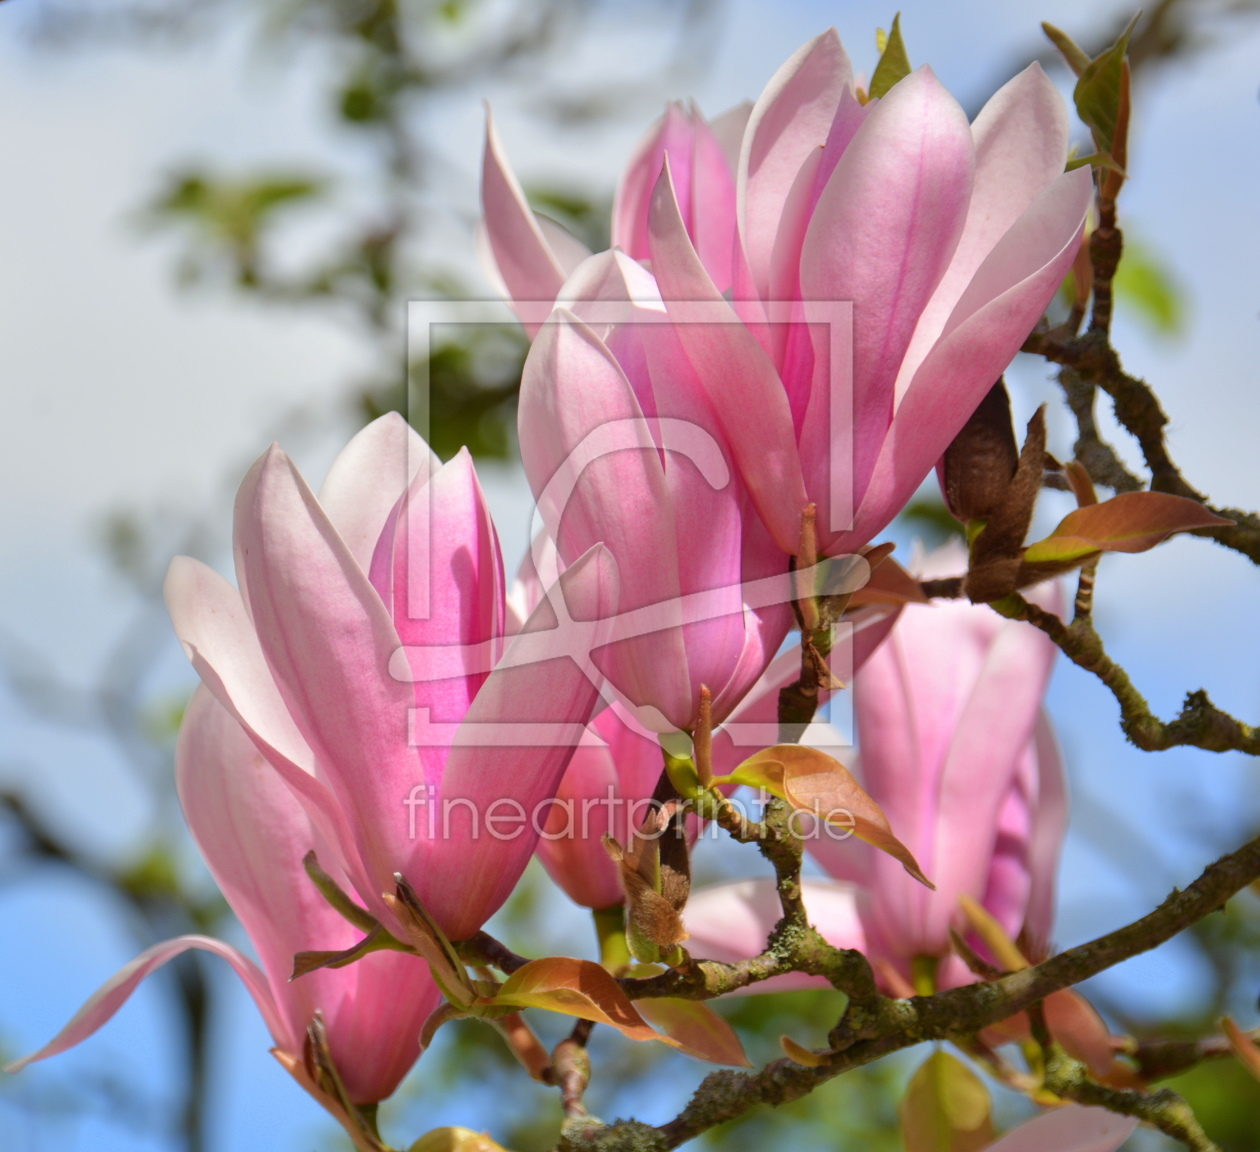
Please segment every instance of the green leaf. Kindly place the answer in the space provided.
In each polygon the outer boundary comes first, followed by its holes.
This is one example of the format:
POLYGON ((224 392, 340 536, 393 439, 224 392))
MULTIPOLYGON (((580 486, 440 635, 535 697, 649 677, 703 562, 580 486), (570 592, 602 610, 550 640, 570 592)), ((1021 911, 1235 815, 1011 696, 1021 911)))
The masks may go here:
POLYGON ((1184 318, 1184 309, 1180 291, 1165 267, 1149 249, 1135 242, 1126 236, 1124 252, 1113 281, 1113 291, 1118 302, 1136 313, 1157 333, 1172 335, 1180 331, 1184 318))
POLYGON ((919 1069, 911 1079, 899 1110, 906 1152, 978 1152, 994 1139, 989 1093, 984 1084, 968 1066, 944 1050, 938 1049, 919 1069))
POLYGON ((335 910, 354 926, 367 933, 380 926, 375 917, 359 906, 340 888, 332 877, 323 870, 318 861, 316 851, 310 850, 303 859, 304 870, 328 903, 335 910))
POLYGON ((1124 63, 1129 37, 1141 13, 1133 19, 1114 44, 1089 63, 1080 74, 1074 90, 1074 100, 1080 119, 1091 128, 1099 151, 1114 155, 1115 136, 1121 101, 1124 63))
POLYGON ((294 964, 290 979, 295 979, 321 968, 343 968, 373 952, 384 950, 411 952, 410 948, 398 941, 382 927, 378 923, 361 941, 342 951, 304 951, 294 954, 294 964))
POLYGON ((409 1152, 507 1152, 501 1146, 483 1134, 462 1128, 452 1127, 444 1127, 432 1130, 414 1142, 410 1147, 409 1152))
POLYGON ((1078 78, 1090 64, 1090 57, 1065 33, 1056 27, 1046 22, 1042 22, 1041 26, 1044 33, 1058 49, 1073 72, 1078 78))
POLYGON ((1256 1079, 1260 1081, 1260 1052, 1252 1038, 1243 1032, 1229 1016, 1222 1019, 1222 1026, 1234 1054, 1243 1065, 1256 1079))
POLYGON ((871 78, 868 94, 871 98, 882 97, 899 81, 912 72, 900 30, 898 13, 894 18, 885 42, 881 47, 881 56, 871 78))
POLYGON ((715 1064, 743 1067, 751 1066, 738 1037, 730 1025, 703 1002, 671 998, 647 998, 637 1002, 637 1008, 641 1015, 659 1031, 669 1037, 680 1050, 696 1058, 715 1064))
POLYGON ((1065 517, 1050 536, 1029 546, 1024 552, 1023 561, 1028 565, 1064 563, 1081 559, 1100 551, 1139 553, 1153 548, 1175 532, 1226 525, 1233 522, 1217 516, 1196 501, 1164 493, 1144 491, 1123 493, 1104 502, 1079 508, 1065 517))
POLYGON ((1094 167, 1111 169, 1125 176, 1124 170, 1109 154, 1097 152, 1082 156, 1073 156, 1066 162, 1065 171, 1071 171, 1089 165, 1094 167))

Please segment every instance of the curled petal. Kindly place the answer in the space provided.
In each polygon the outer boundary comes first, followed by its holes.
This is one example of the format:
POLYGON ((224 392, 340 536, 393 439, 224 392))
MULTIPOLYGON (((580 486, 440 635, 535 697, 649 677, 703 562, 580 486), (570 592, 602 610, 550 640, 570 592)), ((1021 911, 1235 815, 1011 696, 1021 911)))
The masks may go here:
POLYGON ((566 276, 566 271, 545 237, 505 156, 488 105, 482 175, 482 204, 486 237, 497 271, 514 302, 535 304, 534 310, 518 311, 528 335, 535 336, 544 314, 538 315, 538 304, 554 302, 566 276))
POLYGON ((300 1039, 291 1035, 286 1023, 278 1012, 265 978, 254 963, 227 944, 207 936, 185 935, 150 947, 126 965, 100 987, 51 1041, 35 1052, 6 1066, 6 1072, 15 1073, 31 1063, 67 1051, 94 1033, 112 1017, 146 976, 175 957, 191 949, 200 949, 222 957, 228 961, 246 986, 277 1045, 291 1052, 300 1052, 300 1039))

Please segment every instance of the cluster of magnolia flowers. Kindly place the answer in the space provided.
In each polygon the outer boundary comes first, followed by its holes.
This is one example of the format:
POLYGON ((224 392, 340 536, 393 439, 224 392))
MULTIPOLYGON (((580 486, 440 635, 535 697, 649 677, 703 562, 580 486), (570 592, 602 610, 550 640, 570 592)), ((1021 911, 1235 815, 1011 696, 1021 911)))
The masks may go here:
MULTIPOLYGON (((723 1062, 743 1059, 733 1035, 710 1049, 688 1042, 650 999, 612 1009, 593 992, 634 964, 745 959, 760 952, 780 913, 774 883, 755 879, 689 892, 687 847, 740 783, 760 785, 799 809, 806 849, 830 878, 803 883, 809 919, 832 945, 864 952, 885 992, 901 997, 976 980, 963 955, 1007 971, 1047 955, 1066 806, 1062 771, 1042 701, 1056 650, 1043 633, 969 601, 929 601, 874 541, 969 425, 1074 261, 1093 189, 1089 168, 1067 171, 1067 108, 1037 64, 1003 86, 972 123, 925 66, 878 94, 862 90, 831 30, 788 59, 757 100, 713 120, 672 105, 635 152, 616 191, 611 250, 594 254, 529 207, 490 124, 484 156, 482 251, 532 340, 519 394, 519 452, 545 527, 509 589, 492 521, 467 451, 443 465, 396 414, 363 429, 337 458, 317 496, 277 446, 244 477, 234 508, 235 586, 195 559, 176 558, 165 587, 174 630, 201 680, 184 717, 175 760, 180 801, 202 855, 257 951, 258 964, 210 937, 187 936, 150 948, 103 986, 56 1039, 22 1063, 59 1053, 99 1029, 148 973, 189 947, 226 957, 254 996, 282 1064, 367 1147, 360 1111, 391 1095, 443 1019, 482 1014, 508 1031, 524 1006, 568 1011, 723 1062), (508 898, 534 852, 569 898, 597 914, 606 966, 552 958, 525 965, 501 985, 468 975, 462 948, 508 898), (823 693, 849 685, 861 758, 860 784, 834 759, 779 744, 780 696, 805 663, 823 693)), ((1072 1105, 1041 1116, 993 1148, 1115 1149, 1135 1122, 1072 1105)), ((1125 1082, 1112 1037, 1082 998, 1064 990, 1044 1002, 1046 1027, 1099 1078, 1125 1082)), ((963 573, 969 553, 961 544, 928 558, 917 578, 963 573)), ((1029 588, 1068 554, 1010 569, 1029 588)), ((989 1031, 992 1045, 1029 1037, 1023 1015, 989 1031)), ((826 982, 792 973, 743 990, 757 993, 826 982)), ((946 489, 959 518, 984 525, 957 486, 946 489)), ((1059 593, 1046 583, 1028 593, 1055 612, 1059 593)), ((1010 458, 1001 489, 1023 465, 1010 458)))

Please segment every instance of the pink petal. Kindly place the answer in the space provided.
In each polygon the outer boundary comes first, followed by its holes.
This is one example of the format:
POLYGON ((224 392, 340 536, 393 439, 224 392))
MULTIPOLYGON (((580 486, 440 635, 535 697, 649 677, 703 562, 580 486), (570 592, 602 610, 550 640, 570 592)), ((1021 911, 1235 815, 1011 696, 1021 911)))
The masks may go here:
POLYGON ((1137 1127, 1137 1119, 1119 1115, 1097 1107, 1087 1107, 1071 1104, 1040 1115, 1010 1131, 987 1148, 984 1152, 1115 1152, 1137 1127))
POLYGON ((678 727, 685 722, 692 708, 677 600, 680 591, 674 518, 661 459, 628 380, 603 342, 576 317, 560 308, 536 339, 524 367, 518 413, 522 460, 542 516, 562 558, 572 560, 598 542, 607 546, 621 573, 620 611, 651 610, 657 618, 654 631, 618 642, 597 658, 611 680, 636 705, 655 705, 678 727))
MULTIPOLYGON (((684 924, 691 937, 686 946, 695 958, 734 963, 759 955, 765 948, 767 937, 783 914, 774 884, 771 880, 745 880, 698 889, 692 893, 684 911, 684 924)), ((855 893, 851 886, 830 881, 805 879, 800 886, 810 921, 828 942, 839 948, 865 949, 865 938, 857 913, 855 893)), ((750 994, 830 986, 824 978, 792 974, 749 986, 743 991, 750 994)))
POLYGON ((519 566, 516 577, 507 595, 508 610, 515 618, 515 622, 509 621, 508 635, 515 635, 542 599, 546 589, 556 582, 564 567, 550 537, 543 528, 534 537, 519 566))
POLYGON ((391 889, 393 877, 425 843, 409 839, 401 798, 424 779, 417 751, 408 744, 408 715, 414 701, 412 686, 389 675, 389 662, 401 644, 384 604, 342 542, 288 457, 275 445, 249 471, 238 492, 235 514, 238 578, 250 606, 264 656, 289 711, 325 775, 351 828, 374 890, 368 899, 391 889))
POLYGON ((648 243, 648 209, 652 191, 667 155, 680 170, 680 202, 686 206, 688 229, 692 225, 690 187, 693 143, 691 119, 676 101, 667 105, 664 115, 653 124, 640 142, 617 187, 614 199, 612 225, 612 244, 637 261, 650 258, 648 243))
MULTIPOLYGON (((412 670, 416 708, 428 708, 431 721, 458 723, 499 655, 497 642, 504 632, 504 579, 497 535, 468 450, 463 449, 429 479, 418 475, 378 545, 371 572, 372 583, 388 607, 412 670), (463 674, 447 678, 435 678, 430 669, 441 657, 443 669, 452 664, 463 674)), ((445 757, 445 748, 421 748, 428 782, 437 784, 445 757)))
POLYGON ((539 213, 533 213, 535 223, 556 262, 566 276, 571 274, 592 253, 586 244, 560 224, 539 213))
MULTIPOLYGON (((853 301, 853 469, 857 494, 862 492, 893 416, 895 380, 919 317, 947 269, 962 230, 972 186, 975 150, 964 112, 925 66, 898 83, 865 119, 841 157, 817 204, 802 249, 800 294, 807 300, 853 301)), ((808 456, 814 466, 806 481, 816 497, 824 487, 829 465, 826 451, 808 456)))
POLYGON ((372 422, 354 436, 334 461, 319 491, 319 502, 361 569, 367 571, 378 539, 396 502, 418 474, 428 475, 440 468, 440 461, 399 413, 390 412, 372 422))
POLYGON ((714 118, 710 123, 710 128, 721 149, 729 170, 733 173, 737 172, 743 137, 753 109, 753 102, 744 100, 714 118))
POLYGON ((936 854, 931 875, 937 886, 925 929, 927 938, 945 943, 959 892, 981 900, 1000 805, 1017 767, 1021 751, 1031 739, 1040 714, 1041 702, 1057 650, 1042 633, 1029 625, 1013 622, 1006 624, 991 649, 964 711, 959 717, 940 778, 936 819, 936 854))
POLYGON ((1059 858, 1067 826, 1068 812, 1067 786, 1060 753, 1048 716, 1042 710, 1032 739, 1037 765, 1038 788, 1028 850, 1028 864, 1031 885, 1024 927, 1035 940, 1047 946, 1054 920, 1056 875, 1059 858))
POLYGON ((837 543, 838 548, 870 539, 898 513, 965 422, 995 379, 1003 372, 1048 303, 1074 257, 1094 184, 1086 168, 1063 174, 1043 192, 990 253, 954 309, 942 336, 923 362, 897 408, 896 418, 882 448, 851 533, 837 543))
POLYGON ((122 968, 95 992, 60 1032, 47 1044, 35 1052, 6 1066, 5 1072, 16 1073, 29 1064, 66 1051, 94 1033, 112 1017, 146 976, 175 957, 191 949, 200 949, 222 957, 228 961, 246 986, 277 1045, 292 1054, 301 1053, 300 1039, 291 1035, 285 1022, 278 1012, 265 979, 255 964, 229 945, 207 936, 186 935, 151 946, 122 968))
MULTIPOLYGON (((488 244, 498 272, 514 302, 549 302, 555 299, 565 278, 565 270, 548 243, 504 154, 488 105, 482 174, 482 207, 488 244)), ((540 322, 518 309, 524 327, 532 338, 536 333, 540 322)))
POLYGON ((824 145, 843 91, 852 86, 852 68, 835 30, 830 28, 798 49, 775 73, 754 106, 745 129, 737 174, 737 201, 741 236, 758 295, 767 298, 772 254, 783 206, 801 165, 811 151, 824 145))
POLYGON ((294 954, 306 950, 334 950, 349 947, 363 935, 335 912, 305 874, 302 857, 314 847, 324 867, 346 888, 333 859, 294 796, 259 753, 248 736, 203 686, 198 689, 186 711, 176 752, 176 780, 184 815, 214 878, 254 944, 295 1046, 288 1051, 300 1053, 302 1036, 316 1011, 322 1011, 334 1059, 354 1101, 376 1101, 389 1095, 419 1056, 418 1035, 440 997, 423 961, 396 953, 379 954, 344 969, 322 969, 290 982, 294 954))
POLYGON ((976 153, 975 181, 965 226, 949 268, 922 315, 898 377, 898 395, 904 393, 920 364, 940 335, 948 317, 979 267, 1002 237, 1047 186, 1063 173, 1068 143, 1068 123, 1065 102, 1039 65, 1035 62, 1001 88, 983 107, 972 127, 976 153))
POLYGON ((620 791, 613 754, 607 744, 592 737, 576 749, 556 793, 556 804, 548 811, 545 829, 536 847, 536 853, 554 882, 578 905, 594 909, 608 908, 624 900, 617 869, 604 848, 600 838, 605 832, 624 842, 613 830, 612 813, 625 807, 620 791))
POLYGON ((602 845, 601 838, 606 833, 622 844, 628 844, 631 830, 640 827, 663 766, 661 747, 653 735, 642 733, 619 705, 611 705, 589 725, 587 736, 573 755, 557 793, 558 804, 549 813, 547 827, 535 850, 555 882, 579 905, 595 909, 611 907, 624 899, 617 868, 602 845))
POLYGON ((691 220, 689 231, 700 259, 719 290, 725 292, 733 283, 733 257, 738 238, 733 170, 724 156, 721 144, 694 105, 691 114, 693 129, 690 182, 691 220))
POLYGON ((598 545, 576 560, 559 579, 557 594, 541 602, 476 697, 454 740, 439 793, 444 810, 453 814, 423 872, 409 876, 425 904, 452 939, 463 939, 475 933, 511 892, 535 847, 548 808, 598 697, 598 677, 590 663, 590 651, 600 643, 618 606, 617 569, 609 550, 598 545), (534 743, 512 744, 523 734, 534 743), (493 826, 488 818, 497 815, 501 822, 493 826))
POLYGON ((1108 1028, 1093 1006, 1075 989, 1067 988, 1051 994, 1044 1002, 1046 1024, 1054 1037, 1072 1057, 1085 1063, 1095 1078, 1104 1077, 1114 1064, 1116 1053, 1108 1028))
POLYGON ((337 862, 366 900, 375 888, 368 880, 344 814, 324 781, 316 778, 314 757, 279 694, 237 590, 199 560, 177 556, 172 562, 163 590, 175 633, 195 670, 223 708, 230 712, 299 799, 317 829, 337 854, 337 862))
POLYGON ((999 807, 994 840, 983 891, 978 898, 1010 939, 1017 938, 1024 923, 1031 889, 1029 857, 1032 815, 1037 803, 1037 767, 1033 740, 1029 740, 1019 755, 1010 785, 999 807))
MULTIPOLYGON (((745 647, 746 627, 742 593, 744 516, 743 494, 731 466, 717 418, 671 324, 652 323, 639 327, 654 395, 654 416, 661 421, 665 479, 673 516, 680 592, 685 595, 705 594, 702 613, 682 628, 688 679, 688 709, 683 727, 694 726, 701 685, 708 685, 716 695, 727 685, 745 647)), ((761 673, 760 662, 748 682, 761 673)), ((782 553, 770 546, 778 561, 782 553)))
POLYGON ((799 542, 800 514, 806 502, 788 402, 774 367, 746 327, 738 321, 702 266, 686 234, 674 195, 667 166, 657 183, 652 202, 650 225, 654 273, 682 344, 721 423, 739 471, 757 509, 780 548, 793 555, 799 542))

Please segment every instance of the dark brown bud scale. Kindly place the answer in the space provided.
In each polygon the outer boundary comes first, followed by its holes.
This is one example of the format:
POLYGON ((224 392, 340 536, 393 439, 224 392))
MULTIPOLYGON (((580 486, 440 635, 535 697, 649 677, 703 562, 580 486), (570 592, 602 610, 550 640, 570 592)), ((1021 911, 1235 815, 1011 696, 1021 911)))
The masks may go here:
POLYGON ((1019 452, 1013 429, 1009 399, 1003 379, 999 378, 945 452, 943 460, 943 485, 946 502, 952 514, 963 523, 990 518, 1003 504, 1018 464, 1019 452))

